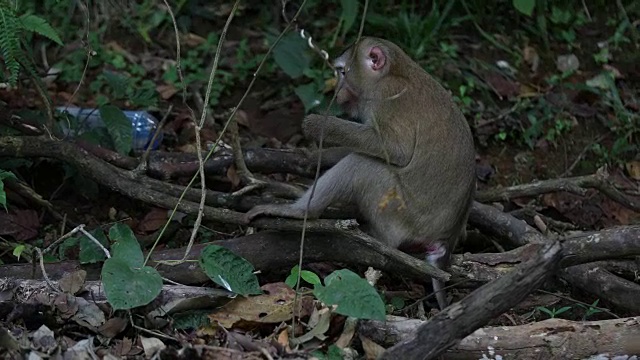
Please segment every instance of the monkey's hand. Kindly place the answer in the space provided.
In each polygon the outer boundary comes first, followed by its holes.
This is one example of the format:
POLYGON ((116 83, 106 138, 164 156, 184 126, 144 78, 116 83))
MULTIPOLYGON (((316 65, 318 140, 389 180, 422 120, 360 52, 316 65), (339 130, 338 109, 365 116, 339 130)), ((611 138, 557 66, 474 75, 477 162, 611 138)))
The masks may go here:
POLYGON ((271 204, 267 205, 258 205, 254 207, 248 212, 244 216, 245 223, 249 223, 255 218, 261 216, 267 216, 282 217, 300 219, 304 219, 304 209, 300 209, 293 207, 289 205, 274 205, 271 204))

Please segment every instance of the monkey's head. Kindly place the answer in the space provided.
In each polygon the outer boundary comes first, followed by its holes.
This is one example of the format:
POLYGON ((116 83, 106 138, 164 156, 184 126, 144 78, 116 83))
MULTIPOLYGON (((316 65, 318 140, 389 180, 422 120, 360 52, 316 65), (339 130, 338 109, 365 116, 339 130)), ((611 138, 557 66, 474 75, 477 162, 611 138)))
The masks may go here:
POLYGON ((339 75, 336 98, 337 103, 352 117, 359 117, 361 102, 372 100, 371 93, 380 93, 379 86, 379 81, 385 78, 388 73, 393 72, 394 62, 407 55, 394 44, 382 39, 370 37, 362 37, 360 41, 348 47, 334 62, 339 75))

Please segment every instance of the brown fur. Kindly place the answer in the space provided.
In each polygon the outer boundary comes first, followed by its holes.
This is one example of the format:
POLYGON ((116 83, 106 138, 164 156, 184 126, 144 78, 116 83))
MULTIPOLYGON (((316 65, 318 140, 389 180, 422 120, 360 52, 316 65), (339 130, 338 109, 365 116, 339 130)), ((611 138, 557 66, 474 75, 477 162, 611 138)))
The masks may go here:
MULTIPOLYGON (((352 117, 359 119, 361 123, 315 114, 306 116, 302 129, 308 137, 319 139, 323 126, 325 143, 336 144, 353 151, 319 178, 309 209, 309 218, 318 218, 326 207, 338 201, 355 203, 367 225, 367 230, 380 241, 397 248, 401 245, 421 244, 426 249, 441 248, 445 255, 436 257, 435 265, 446 268, 450 254, 459 238, 464 237, 469 208, 475 191, 475 154, 471 131, 463 115, 454 102, 450 94, 397 46, 389 41, 375 38, 362 38, 360 42, 345 51, 334 63, 345 71, 336 99, 352 117), (376 54, 382 54, 383 66, 376 70, 376 54)), ((259 205, 247 213, 247 220, 263 215, 303 218, 310 195, 310 190, 292 205, 259 205)), ((441 308, 445 297, 441 294, 438 298, 441 308)), ((434 287, 438 290, 442 285, 434 281, 434 287)))

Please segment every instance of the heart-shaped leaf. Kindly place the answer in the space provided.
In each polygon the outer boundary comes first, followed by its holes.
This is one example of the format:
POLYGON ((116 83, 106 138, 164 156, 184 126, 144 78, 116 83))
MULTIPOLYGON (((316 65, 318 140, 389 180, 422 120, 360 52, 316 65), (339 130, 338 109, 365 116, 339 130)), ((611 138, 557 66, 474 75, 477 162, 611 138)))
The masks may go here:
POLYGON ((336 312, 343 315, 350 316, 362 319, 385 320, 385 306, 380 296, 375 289, 365 280, 350 270, 344 269, 335 271, 324 279, 326 286, 316 285, 313 292, 319 300, 328 305, 337 305, 336 312))
POLYGON ((122 110, 112 105, 104 105, 99 108, 102 121, 103 121, 113 141, 116 150, 121 154, 126 155, 131 151, 133 138, 133 127, 131 122, 127 117, 122 110))
POLYGON ((120 259, 128 264, 131 268, 138 268, 142 266, 144 261, 144 256, 137 240, 131 229, 126 225, 121 223, 117 223, 112 226, 109 232, 109 237, 114 243, 112 247, 112 257, 120 259))
POLYGON ((223 247, 215 245, 208 245, 202 252, 200 260, 200 264, 203 270, 211 280, 230 291, 241 295, 262 294, 256 275, 253 273, 254 269, 253 265, 243 258, 223 247))
POLYGON ((107 299, 112 306, 114 310, 123 309, 129 309, 149 304, 152 301, 159 295, 162 289, 162 278, 156 269, 146 266, 140 269, 132 268, 128 262, 123 259, 117 258, 111 258, 105 261, 102 270, 102 278, 107 299))

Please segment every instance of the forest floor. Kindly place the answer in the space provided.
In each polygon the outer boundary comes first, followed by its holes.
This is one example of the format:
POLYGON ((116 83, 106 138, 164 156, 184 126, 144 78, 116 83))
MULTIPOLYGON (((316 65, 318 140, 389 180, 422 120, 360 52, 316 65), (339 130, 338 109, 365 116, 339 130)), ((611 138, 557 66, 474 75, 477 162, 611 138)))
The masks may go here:
MULTIPOLYGON (((640 203, 640 52, 632 40, 620 41, 619 29, 604 17, 582 23, 577 20, 550 22, 547 47, 537 38, 530 40, 516 28, 482 34, 472 26, 455 28, 424 44, 428 50, 406 49, 453 94, 472 128, 477 152, 476 169, 479 191, 543 180, 591 175, 606 167, 610 180, 636 204, 640 203)), ((99 33, 101 47, 91 61, 81 86, 79 82, 88 48, 79 40, 68 41, 64 48, 47 51, 45 56, 63 70, 56 79, 46 83, 54 106, 74 105, 93 109, 107 102, 128 110, 144 103, 146 89, 154 92, 153 114, 159 119, 167 116, 160 151, 193 154, 197 148, 190 109, 184 104, 175 67, 175 41, 170 24, 161 31, 151 32, 149 41, 120 27, 99 33), (118 97, 105 71, 124 74, 132 78, 125 96, 118 97)), ((97 184, 70 166, 54 161, 0 157, 0 169, 11 171, 72 222, 92 228, 123 222, 132 228, 138 239, 154 238, 169 218, 166 209, 141 202, 97 184)), ((281 149, 312 148, 316 145, 302 137, 300 125, 310 101, 297 91, 307 84, 331 84, 319 57, 311 51, 303 75, 293 78, 285 73, 283 62, 268 60, 253 89, 236 114, 243 149, 263 147, 281 149)), ((263 13, 246 9, 233 22, 220 57, 219 72, 213 83, 210 118, 201 133, 203 151, 221 135, 227 117, 243 95, 262 56, 270 48, 263 32, 263 13)), ((560 224, 570 224, 573 231, 591 231, 626 225, 640 225, 640 214, 592 188, 581 195, 562 191, 505 200, 496 205, 506 212, 529 209, 560 224)), ((17 248, 46 247, 65 232, 60 221, 7 187, 8 212, 0 212, 0 238, 4 243, 0 260, 5 264, 15 264, 25 259, 14 256, 17 248)), ((551 287, 567 296, 563 298, 541 293, 493 321, 489 325, 515 325, 555 317, 573 320, 599 320, 611 318, 598 307, 610 307, 606 300, 578 289, 555 285, 551 287)), ((190 84, 187 102, 201 115, 196 93, 203 99, 214 51, 211 34, 220 32, 229 9, 212 19, 194 18, 189 33, 182 34, 182 67, 190 84)), ((229 329, 201 328, 200 332, 172 334, 197 344, 196 338, 225 338, 218 346, 253 351, 253 357, 268 350, 250 345, 254 340, 243 334, 283 335, 273 323, 256 331, 256 322, 247 321, 241 324, 228 321, 229 329), (235 345, 228 344, 235 332, 235 345)), ((16 89, 0 89, 4 110, 3 123, 14 116, 32 120, 41 116, 42 104, 36 90, 27 85, 16 89)), ((424 284, 383 278, 379 285, 384 288, 396 315, 416 316, 416 306, 404 306, 424 297, 430 290, 424 284)), ((142 356, 142 351, 156 346, 128 331, 124 337, 116 335, 126 327, 126 323, 109 323, 114 329, 96 331, 117 340, 102 345, 114 354, 142 356)), ((204 221, 197 242, 237 238, 245 233, 245 227, 216 221, 204 221)), ((60 324, 68 320, 47 314, 20 321, 15 307, 7 307, 0 315, 5 328, 21 326, 33 333, 41 322, 53 319, 60 324)), ((226 173, 208 176, 210 190, 229 192, 241 189, 236 169, 230 166, 226 173)), ((179 248, 187 244, 195 217, 186 215, 184 223, 155 250, 179 248)), ((279 287, 290 268, 259 274, 260 283, 273 286, 274 293, 287 292, 279 287)), ((80 252, 71 244, 56 253, 52 261, 77 260, 80 252)), ((75 342, 82 326, 74 325, 69 332, 55 323, 50 326, 75 342)), ((333 342, 339 335, 343 320, 333 322, 326 334, 333 342)), ((271 174, 272 180, 310 182, 302 176, 271 174)), ((321 263, 308 268, 324 276, 337 265, 321 263)), ((364 32, 368 35, 386 36, 379 21, 364 32)), ((329 52, 334 57, 346 43, 339 35, 329 52)), ((462 288, 451 291, 457 301, 471 290, 462 288)), ((467 252, 487 251, 485 244, 461 249, 467 252)), ((609 309, 620 316, 638 315, 623 309, 609 309)), ((185 185, 191 176, 172 178, 175 183, 185 185)), ((233 141, 226 132, 221 140, 229 145, 233 141)), ((316 30, 308 20, 306 30, 316 30)), ((26 258, 36 259, 35 253, 25 254, 26 258)), ((488 26, 487 19, 474 25, 488 26)), ((322 112, 318 106, 308 112, 322 112)))

